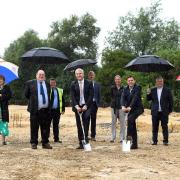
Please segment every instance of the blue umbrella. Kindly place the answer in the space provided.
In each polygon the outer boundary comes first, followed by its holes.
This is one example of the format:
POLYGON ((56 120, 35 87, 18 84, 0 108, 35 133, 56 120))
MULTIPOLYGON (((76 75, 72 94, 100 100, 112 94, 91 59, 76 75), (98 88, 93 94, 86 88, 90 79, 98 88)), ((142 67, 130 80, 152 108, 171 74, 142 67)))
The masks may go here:
POLYGON ((0 58, 0 75, 3 75, 5 78, 5 83, 7 84, 14 80, 18 79, 19 78, 18 75, 18 66, 12 63, 6 61, 0 58))

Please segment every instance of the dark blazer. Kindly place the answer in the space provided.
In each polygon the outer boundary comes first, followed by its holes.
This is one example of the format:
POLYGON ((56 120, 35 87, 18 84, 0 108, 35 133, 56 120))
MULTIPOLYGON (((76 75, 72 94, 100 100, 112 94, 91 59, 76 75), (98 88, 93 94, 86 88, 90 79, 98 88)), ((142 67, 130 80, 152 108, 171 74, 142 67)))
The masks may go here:
POLYGON ((96 99, 95 100, 97 107, 99 107, 101 99, 101 87, 99 83, 95 81, 94 84, 94 97, 92 97, 96 99))
POLYGON ((9 113, 8 106, 8 102, 12 96, 12 93, 10 87, 7 85, 5 85, 1 91, 0 89, 0 94, 2 94, 2 96, 0 98, 0 104, 2 111, 2 117, 3 121, 9 122, 9 113))
MULTIPOLYGON (((84 95, 85 103, 87 106, 87 108, 91 108, 90 107, 93 101, 93 95, 94 93, 93 86, 92 82, 88 81, 89 80, 84 80, 84 95)), ((76 105, 79 105, 80 97, 80 91, 78 81, 76 80, 77 81, 73 81, 71 84, 71 91, 70 89, 71 93, 72 105, 72 109, 73 111, 77 110, 75 108, 76 105)))
MULTIPOLYGON (((33 114, 37 113, 38 109, 38 93, 37 84, 37 80, 30 80, 26 82, 25 91, 25 96, 28 100, 28 108, 27 110, 32 114, 33 114)), ((49 107, 48 107, 50 110, 50 87, 49 83, 48 83, 45 81, 47 89, 48 97, 48 101, 49 107)))
POLYGON ((121 105, 127 107, 131 107, 131 112, 136 111, 138 110, 141 114, 142 112, 143 114, 144 110, 141 98, 141 86, 135 84, 131 92, 130 91, 129 86, 125 87, 123 92, 122 95, 121 101, 121 105))
MULTIPOLYGON (((164 115, 167 115, 172 112, 173 106, 173 98, 171 92, 167 87, 163 87, 161 96, 160 101, 161 108, 164 115)), ((153 88, 152 90, 151 88, 151 93, 147 95, 147 99, 148 101, 152 101, 151 106, 151 113, 152 115, 156 115, 158 113, 159 105, 157 93, 157 88, 153 88)))
POLYGON ((118 91, 117 87, 114 85, 112 86, 111 87, 111 108, 121 109, 121 98, 124 88, 122 85, 118 91))

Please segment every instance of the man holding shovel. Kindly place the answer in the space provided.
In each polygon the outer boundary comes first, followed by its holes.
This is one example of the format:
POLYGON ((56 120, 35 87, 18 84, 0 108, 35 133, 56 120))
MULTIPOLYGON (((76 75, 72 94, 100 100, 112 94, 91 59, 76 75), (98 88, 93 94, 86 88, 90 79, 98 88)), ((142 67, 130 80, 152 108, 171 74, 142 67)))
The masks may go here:
POLYGON ((78 133, 79 145, 80 146, 76 148, 79 149, 83 149, 83 145, 82 142, 84 139, 83 129, 82 128, 84 128, 85 138, 86 143, 88 143, 88 121, 90 114, 90 108, 93 102, 93 86, 92 82, 89 81, 84 79, 84 73, 83 69, 79 68, 75 71, 76 80, 71 83, 71 93, 72 105, 72 109, 75 113, 77 129, 78 133), (81 123, 80 114, 81 112, 82 114, 83 127, 82 127, 81 123))
POLYGON ((122 106, 122 110, 127 113, 128 111, 128 123, 127 136, 132 138, 132 142, 131 149, 137 149, 138 147, 137 137, 136 120, 140 114, 142 114, 144 111, 141 99, 141 88, 140 86, 136 84, 135 78, 133 76, 129 76, 127 79, 127 84, 128 84, 126 88, 124 88, 124 90, 122 94, 121 104, 122 106))

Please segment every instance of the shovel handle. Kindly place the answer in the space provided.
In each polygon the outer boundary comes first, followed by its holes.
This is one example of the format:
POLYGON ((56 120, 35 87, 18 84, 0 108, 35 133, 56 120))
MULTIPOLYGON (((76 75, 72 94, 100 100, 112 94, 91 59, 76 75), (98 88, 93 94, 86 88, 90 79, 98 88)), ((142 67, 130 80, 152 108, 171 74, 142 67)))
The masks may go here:
POLYGON ((83 133, 84 140, 81 141, 83 142, 84 141, 86 143, 85 137, 85 133, 83 123, 82 116, 83 112, 80 113, 79 111, 78 114, 80 118, 81 125, 83 133))

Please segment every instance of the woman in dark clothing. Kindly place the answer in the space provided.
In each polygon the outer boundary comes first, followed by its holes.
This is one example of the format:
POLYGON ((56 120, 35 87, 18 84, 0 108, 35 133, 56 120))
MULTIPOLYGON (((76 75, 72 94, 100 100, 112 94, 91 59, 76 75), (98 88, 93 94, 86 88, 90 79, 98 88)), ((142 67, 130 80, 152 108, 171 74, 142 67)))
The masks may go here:
POLYGON ((2 136, 2 144, 5 145, 7 144, 5 140, 5 137, 9 135, 8 125, 9 119, 8 102, 10 99, 12 95, 11 91, 9 87, 10 86, 5 85, 5 77, 1 75, 0 76, 0 133, 2 136))

